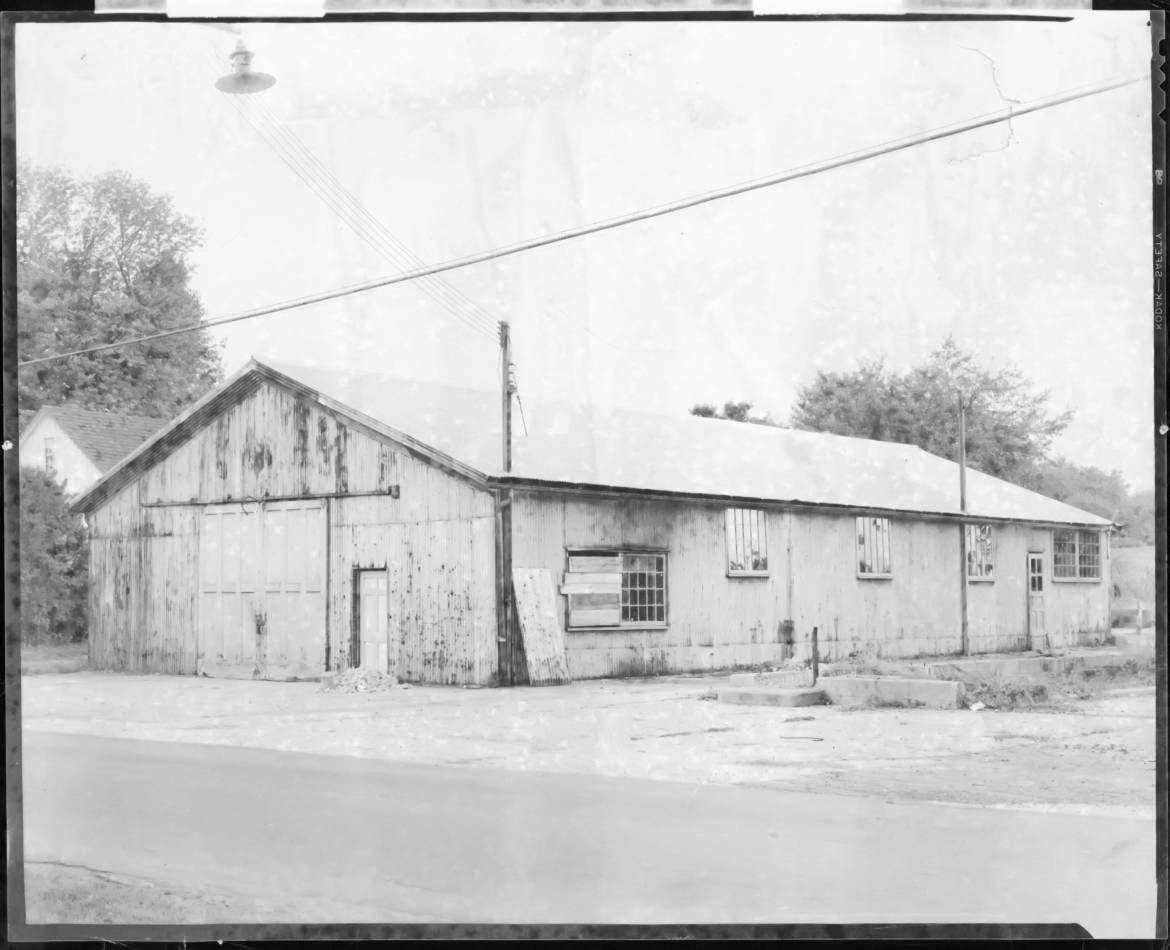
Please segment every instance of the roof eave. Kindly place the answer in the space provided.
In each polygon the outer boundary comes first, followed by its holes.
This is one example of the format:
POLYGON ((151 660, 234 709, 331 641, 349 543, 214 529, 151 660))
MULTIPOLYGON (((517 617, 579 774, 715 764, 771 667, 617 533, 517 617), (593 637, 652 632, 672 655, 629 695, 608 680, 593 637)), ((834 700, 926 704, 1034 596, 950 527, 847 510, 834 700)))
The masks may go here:
POLYGON ((552 493, 591 495, 616 495, 711 504, 757 505, 796 510, 834 511, 842 514, 861 513, 919 517, 931 520, 954 522, 971 521, 1061 528, 1065 527, 1102 528, 1111 527, 1111 523, 1103 521, 1063 521, 1052 519, 995 516, 954 511, 940 511, 845 504, 781 498, 690 492, 587 483, 509 475, 488 478, 492 487, 511 488, 524 488, 552 493))

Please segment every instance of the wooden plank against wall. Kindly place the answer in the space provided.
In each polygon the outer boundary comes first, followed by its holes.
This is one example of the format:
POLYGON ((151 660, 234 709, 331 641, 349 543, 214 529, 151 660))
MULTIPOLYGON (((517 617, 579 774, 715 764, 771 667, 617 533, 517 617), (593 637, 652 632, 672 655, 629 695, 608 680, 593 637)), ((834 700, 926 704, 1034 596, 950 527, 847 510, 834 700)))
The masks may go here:
POLYGON ((552 572, 548 569, 514 568, 512 572, 517 619, 524 646, 530 685, 557 685, 570 682, 566 659, 564 640, 557 617, 552 572))

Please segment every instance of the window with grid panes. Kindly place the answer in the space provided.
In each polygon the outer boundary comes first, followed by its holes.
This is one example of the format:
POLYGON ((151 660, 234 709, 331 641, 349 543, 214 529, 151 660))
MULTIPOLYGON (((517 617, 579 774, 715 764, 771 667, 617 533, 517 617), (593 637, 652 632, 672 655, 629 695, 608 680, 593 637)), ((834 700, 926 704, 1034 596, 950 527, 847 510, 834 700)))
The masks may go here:
POLYGON ((576 550, 568 553, 568 567, 560 589, 567 599, 567 627, 571 629, 649 625, 664 625, 666 621, 666 557, 665 553, 607 550, 576 550))
POLYGON ((892 573, 892 564, 890 550, 890 519, 866 516, 856 518, 857 555, 858 577, 890 577, 892 573))
POLYGON ((623 623, 665 623, 665 554, 643 554, 621 553, 622 571, 621 614, 623 623))
POLYGON ((1054 531, 1053 560, 1053 578, 1061 580, 1099 580, 1101 576, 1101 553, 1100 532, 1093 530, 1062 529, 1054 531))

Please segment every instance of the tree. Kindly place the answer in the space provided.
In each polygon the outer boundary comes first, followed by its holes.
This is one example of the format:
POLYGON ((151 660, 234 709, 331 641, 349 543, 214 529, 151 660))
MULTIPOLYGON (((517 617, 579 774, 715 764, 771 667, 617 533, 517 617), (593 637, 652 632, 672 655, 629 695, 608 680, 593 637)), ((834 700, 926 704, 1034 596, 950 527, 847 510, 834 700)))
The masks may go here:
POLYGON ((790 419, 795 428, 913 444, 940 456, 957 460, 959 394, 966 404, 967 459, 972 468, 1033 488, 1038 465, 1044 460, 1053 438, 1067 427, 1072 413, 1052 414, 1048 408, 1048 393, 1036 391, 1015 367, 987 370, 949 339, 921 365, 903 373, 890 372, 881 362, 863 363, 851 373, 818 373, 813 382, 799 390, 790 419))
POLYGON ((689 411, 693 415, 706 418, 726 419, 726 420, 773 426, 777 425, 768 414, 761 416, 751 414, 752 402, 724 402, 723 410, 718 410, 713 404, 697 404, 689 411))
MULTIPOLYGON (((21 360, 29 359, 199 323, 203 308, 189 285, 188 255, 202 238, 191 219, 175 211, 170 200, 124 172, 111 172, 81 182, 62 170, 21 163, 18 170, 17 219, 18 339, 21 360)), ((72 403, 145 415, 172 416, 210 389, 223 376, 219 349, 204 330, 142 344, 21 368, 18 383, 22 408, 35 409, 46 403, 72 403)))
POLYGON ((87 561, 86 535, 79 518, 69 512, 63 488, 42 470, 25 466, 20 468, 21 548, 20 556, 22 641, 28 643, 81 641, 86 637, 87 561))
POLYGON ((1117 470, 1107 473, 1098 467, 1077 465, 1063 458, 1044 461, 1038 466, 1035 489, 1044 494, 1073 506, 1109 519, 1123 526, 1114 541, 1119 547, 1154 544, 1154 497, 1152 491, 1131 494, 1123 475, 1117 470))

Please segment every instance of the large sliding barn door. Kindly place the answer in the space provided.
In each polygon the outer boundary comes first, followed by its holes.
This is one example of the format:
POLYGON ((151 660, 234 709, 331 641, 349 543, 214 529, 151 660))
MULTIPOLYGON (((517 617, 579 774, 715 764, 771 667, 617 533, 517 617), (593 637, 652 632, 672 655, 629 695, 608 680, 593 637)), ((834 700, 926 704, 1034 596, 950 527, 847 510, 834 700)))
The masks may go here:
POLYGON ((322 675, 325 670, 325 546, 326 530, 323 501, 265 503, 264 515, 266 631, 263 676, 276 679, 322 675))
POLYGON ((325 512, 321 501, 294 501, 210 506, 204 511, 201 528, 198 671, 209 675, 282 679, 322 675, 325 663, 325 512))

